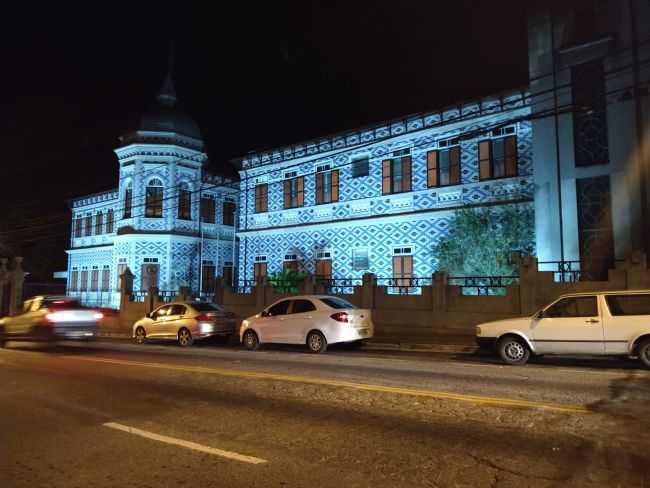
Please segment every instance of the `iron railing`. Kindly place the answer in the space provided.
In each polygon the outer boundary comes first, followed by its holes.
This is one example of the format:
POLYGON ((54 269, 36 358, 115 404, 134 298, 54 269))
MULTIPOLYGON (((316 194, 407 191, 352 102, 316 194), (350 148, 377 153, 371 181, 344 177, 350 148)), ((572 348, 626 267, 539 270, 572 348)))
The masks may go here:
POLYGON ((622 260, 602 259, 592 259, 588 260, 542 261, 538 262, 538 271, 554 272, 554 282, 567 283, 585 281, 606 281, 608 278, 608 271, 615 267, 615 262, 622 262, 622 260))
POLYGON ((421 294, 421 286, 431 286, 432 282, 432 278, 430 277, 423 278, 419 277, 392 277, 390 278, 377 278, 377 285, 386 287, 389 294, 412 295, 421 294))
POLYGON ((358 286, 362 286, 363 282, 363 278, 338 278, 316 277, 316 283, 324 287, 327 294, 354 294, 354 288, 358 286))
POLYGON ((256 285, 256 280, 252 279, 247 280, 239 280, 233 288, 233 293, 245 294, 251 294, 253 289, 256 285))
POLYGON ((460 277, 448 277, 447 280, 448 285, 460 287, 463 295, 480 295, 484 296, 505 295, 507 287, 515 284, 519 281, 519 276, 462 276, 460 277))

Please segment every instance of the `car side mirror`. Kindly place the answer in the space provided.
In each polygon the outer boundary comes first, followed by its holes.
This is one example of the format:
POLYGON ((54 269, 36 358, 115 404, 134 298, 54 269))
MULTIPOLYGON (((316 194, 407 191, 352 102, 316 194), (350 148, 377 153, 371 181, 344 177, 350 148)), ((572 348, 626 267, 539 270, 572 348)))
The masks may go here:
POLYGON ((269 315, 270 314, 266 311, 262 311, 261 313, 261 317, 268 317, 269 315))

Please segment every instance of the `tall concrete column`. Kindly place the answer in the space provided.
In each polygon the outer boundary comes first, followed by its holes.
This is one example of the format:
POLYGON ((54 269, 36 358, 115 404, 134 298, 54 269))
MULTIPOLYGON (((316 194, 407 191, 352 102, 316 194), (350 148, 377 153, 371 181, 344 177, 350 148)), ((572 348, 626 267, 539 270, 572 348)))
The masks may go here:
POLYGON ((15 257, 15 266, 13 272, 10 296, 10 304, 9 313, 12 315, 18 311, 22 303, 23 296, 24 272, 22 268, 23 257, 15 257))

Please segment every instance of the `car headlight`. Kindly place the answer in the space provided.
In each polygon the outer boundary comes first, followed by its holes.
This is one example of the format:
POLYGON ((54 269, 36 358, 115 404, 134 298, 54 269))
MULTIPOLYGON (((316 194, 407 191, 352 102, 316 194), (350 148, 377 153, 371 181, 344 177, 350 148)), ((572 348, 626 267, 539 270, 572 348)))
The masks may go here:
POLYGON ((202 333, 208 333, 213 331, 214 330, 214 326, 212 323, 206 322, 201 322, 199 325, 201 334, 202 333))
POLYGON ((477 326, 476 329, 476 334, 477 336, 481 336, 482 335, 482 331, 480 326, 477 326))

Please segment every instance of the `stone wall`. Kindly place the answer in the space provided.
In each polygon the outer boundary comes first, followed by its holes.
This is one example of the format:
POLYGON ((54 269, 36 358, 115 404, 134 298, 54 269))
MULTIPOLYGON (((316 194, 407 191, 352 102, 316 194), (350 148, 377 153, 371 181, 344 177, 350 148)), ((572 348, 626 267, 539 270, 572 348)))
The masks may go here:
MULTIPOLYGON (((432 275, 431 286, 421 286, 419 294, 404 295, 392 294, 383 286, 377 286, 377 278, 371 274, 364 275, 362 285, 354 288, 354 293, 337 295, 360 307, 371 309, 378 338, 401 340, 426 340, 437 335, 452 334, 473 334, 475 326, 479 323, 531 314, 563 293, 650 288, 650 276, 644 255, 636 253, 615 269, 611 270, 607 281, 554 282, 554 272, 538 271, 537 260, 528 256, 515 259, 519 269, 519 284, 506 287, 504 295, 475 296, 464 295, 460 286, 448 285, 446 273, 438 272, 432 275)), ((278 294, 264 279, 250 288, 250 293, 237 293, 222 282, 218 282, 214 300, 236 315, 238 321, 255 314, 279 299, 291 296, 278 294)), ((131 302, 127 275, 123 280, 121 295, 120 328, 129 331, 134 322, 161 304, 155 289, 150 292, 143 302, 131 302)), ((300 286, 299 294, 324 294, 325 290, 313 277, 309 277, 300 286)), ((187 293, 182 289, 177 299, 182 300, 187 298, 187 293)))

